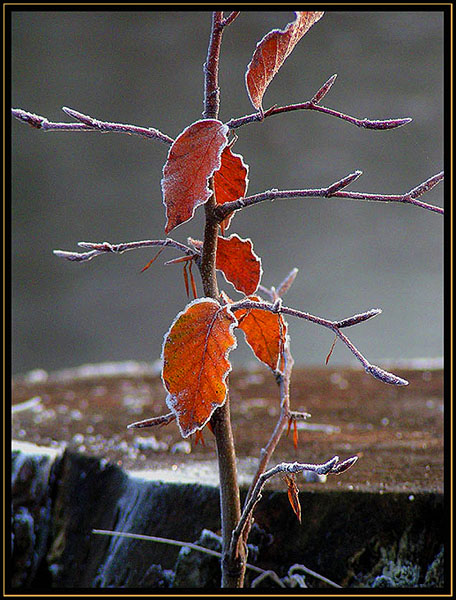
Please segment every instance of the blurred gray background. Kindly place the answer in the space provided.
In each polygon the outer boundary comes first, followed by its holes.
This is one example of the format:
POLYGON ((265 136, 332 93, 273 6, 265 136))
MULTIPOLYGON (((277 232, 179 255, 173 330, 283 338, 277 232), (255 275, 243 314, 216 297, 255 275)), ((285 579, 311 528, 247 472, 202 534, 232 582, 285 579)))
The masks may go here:
MULTIPOLYGON (((187 303, 181 267, 162 263, 179 255, 167 249, 146 273, 139 272, 154 254, 146 250, 101 256, 86 264, 69 263, 52 255, 52 249, 78 250, 77 241, 125 241, 164 238, 165 217, 159 183, 169 147, 159 142, 120 134, 42 132, 15 121, 12 128, 13 373, 39 368, 52 370, 94 362, 136 360, 153 362, 160 357, 162 339, 174 317, 187 303)), ((307 101, 334 72, 339 77, 322 104, 357 117, 384 118, 412 116, 414 122, 395 131, 366 131, 332 117, 304 110, 283 114, 240 128, 235 149, 250 167, 248 194, 272 188, 287 189, 326 186, 358 168, 365 173, 350 189, 367 192, 402 193, 443 169, 443 11, 329 11, 302 39, 266 91, 263 107, 307 101)), ((256 253, 263 258, 263 284, 276 286, 295 265, 300 270, 286 304, 333 320, 378 306, 384 314, 346 332, 371 362, 443 356, 443 217, 411 206, 336 199, 295 199, 264 203, 237 213, 228 232, 252 238, 256 253)), ((65 105, 100 119, 155 127, 174 138, 189 124, 201 118, 203 74, 211 16, 209 11, 146 11, 14 11, 12 21, 12 104, 56 121, 71 121, 60 109, 65 105)), ((257 43, 271 28, 282 28, 293 19, 292 11, 246 11, 225 31, 220 62, 221 121, 253 112, 245 90, 244 73, 257 43)), ((289 318, 294 358, 299 365, 323 365, 334 336, 321 327, 289 318)), ((174 238, 185 242, 188 235, 201 239, 202 208, 192 221, 171 232, 174 238)), ((253 360, 241 334, 232 357, 235 367, 253 360)), ((330 364, 354 364, 352 354, 339 342, 330 364)), ((422 199, 443 206, 442 183, 422 199)), ((236 299, 238 294, 221 279, 228 293, 236 299)))

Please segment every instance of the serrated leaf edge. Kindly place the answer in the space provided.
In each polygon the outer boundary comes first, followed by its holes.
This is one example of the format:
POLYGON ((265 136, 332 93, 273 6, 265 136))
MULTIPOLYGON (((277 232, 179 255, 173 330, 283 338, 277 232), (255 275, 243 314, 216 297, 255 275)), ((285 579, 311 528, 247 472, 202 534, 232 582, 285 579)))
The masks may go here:
POLYGON ((226 282, 233 286, 236 291, 246 296, 250 296, 255 294, 258 289, 262 279, 263 273, 262 261, 260 257, 256 254, 253 248, 253 243, 251 238, 241 238, 238 234, 234 233, 228 237, 220 236, 227 240, 233 239, 231 238, 236 237, 242 242, 250 242, 250 249, 255 259, 259 260, 260 269, 259 278, 257 286, 255 290, 247 295, 246 295, 244 291, 237 288, 234 283, 227 279, 224 272, 220 269, 216 267, 217 271, 221 272, 226 282))
POLYGON ((214 410, 224 405, 229 392, 227 385, 225 397, 222 403, 217 403, 215 407, 211 411, 209 416, 201 426, 194 427, 191 431, 185 432, 183 431, 180 423, 179 416, 171 400, 172 396, 168 391, 163 375, 164 359, 164 350, 168 336, 172 328, 179 318, 183 315, 194 305, 204 302, 210 302, 218 306, 220 310, 226 309, 234 319, 229 326, 229 330, 235 342, 227 349, 224 355, 229 365, 229 367, 222 377, 222 382, 225 383, 228 376, 232 369, 232 364, 228 357, 229 353, 237 347, 237 339, 234 333, 234 329, 238 326, 238 322, 234 314, 227 305, 223 306, 218 302, 212 298, 206 297, 202 298, 198 298, 187 304, 184 309, 177 314, 165 335, 162 343, 161 360, 162 364, 161 375, 162 382, 167 394, 165 401, 170 410, 176 415, 176 420, 181 434, 183 438, 187 438, 198 430, 202 430, 207 424, 212 416, 214 410))
POLYGON ((175 226, 170 230, 167 231, 167 233, 189 221, 194 217, 195 211, 199 206, 207 202, 212 192, 208 186, 208 180, 213 174, 221 168, 221 155, 223 151, 228 144, 228 139, 227 135, 229 131, 229 127, 217 119, 201 119, 189 125, 178 135, 169 149, 166 160, 162 168, 162 174, 163 176, 160 182, 160 185, 162 193, 162 203, 165 208, 166 221, 165 226, 165 230, 167 230, 169 219, 167 215, 167 210, 168 208, 164 200, 165 196, 165 192, 163 188, 163 184, 165 177, 164 169, 168 163, 169 156, 176 142, 192 127, 200 123, 217 123, 223 126, 223 130, 225 134, 226 142, 221 148, 217 160, 217 165, 212 172, 212 174, 207 177, 206 186, 206 191, 208 194, 206 200, 196 203, 193 207, 191 215, 189 218, 175 226))

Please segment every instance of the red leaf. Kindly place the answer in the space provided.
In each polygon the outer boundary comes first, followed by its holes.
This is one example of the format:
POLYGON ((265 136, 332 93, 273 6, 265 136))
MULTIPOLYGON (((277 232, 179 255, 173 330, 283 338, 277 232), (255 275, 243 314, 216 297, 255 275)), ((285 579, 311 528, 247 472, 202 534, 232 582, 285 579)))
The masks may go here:
POLYGON ((167 222, 165 229, 166 234, 177 226, 191 219, 197 206, 203 204, 208 200, 212 193, 208 186, 208 179, 221 167, 221 154, 228 141, 227 139, 228 127, 219 121, 212 119, 206 119, 194 123, 188 127, 179 135, 170 148, 163 172, 161 183, 163 194, 163 202, 166 208, 167 222))
MULTIPOLYGON (((238 327, 244 331, 247 344, 251 347, 254 353, 259 360, 267 365, 273 370, 277 370, 283 345, 282 341, 286 336, 287 326, 281 315, 259 309, 250 309, 243 311, 236 311, 236 315, 239 323, 238 327)), ((259 302, 259 298, 253 296, 248 299, 259 302)))
POLYGON ((232 332, 237 322, 227 306, 222 307, 216 300, 205 298, 193 301, 177 316, 165 337, 162 354, 163 362, 162 380, 168 392, 166 401, 169 408, 176 416, 182 436, 186 437, 203 428, 210 418, 215 409, 224 404, 227 392, 225 380, 231 369, 231 365, 227 358, 229 353, 236 345, 236 340, 232 332))
MULTIPOLYGON (((216 258, 216 268, 224 274, 226 280, 230 283, 239 291, 247 295, 251 294, 255 292, 260 282, 262 273, 261 260, 253 251, 252 243, 250 239, 242 239, 236 233, 227 238, 220 236, 218 238, 216 258)), ((188 237, 188 241, 196 250, 202 251, 203 242, 188 237)))
POLYGON ((297 43, 316 21, 320 19, 324 13, 320 11, 295 11, 296 16, 295 21, 288 24, 284 30, 272 30, 258 43, 252 59, 247 68, 246 77, 246 84, 249 97, 255 109, 262 111, 262 98, 269 84, 297 43))
MULTIPOLYGON (((245 196, 248 183, 248 166, 244 164, 242 155, 232 153, 230 145, 224 148, 221 157, 221 166, 219 170, 214 173, 214 187, 217 204, 223 204, 227 202, 233 201, 245 196)), ((220 224, 222 233, 228 228, 233 215, 231 214, 220 224)))
POLYGON ((228 238, 218 237, 216 260, 216 268, 223 273, 227 281, 231 283, 238 291, 247 295, 253 294, 258 287, 262 273, 261 260, 253 251, 252 243, 250 239, 241 239, 237 234, 233 234, 228 238))

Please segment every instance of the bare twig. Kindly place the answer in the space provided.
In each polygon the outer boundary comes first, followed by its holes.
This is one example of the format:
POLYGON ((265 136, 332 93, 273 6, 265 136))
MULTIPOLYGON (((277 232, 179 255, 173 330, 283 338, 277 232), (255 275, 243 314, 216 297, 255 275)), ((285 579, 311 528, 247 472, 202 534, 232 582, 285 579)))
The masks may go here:
POLYGON ((176 416, 173 412, 158 416, 146 419, 136 422, 131 423, 127 427, 127 429, 139 428, 143 428, 148 427, 157 426, 161 427, 168 424, 176 419, 176 416))
MULTIPOLYGON (((124 532, 120 532, 98 529, 93 529, 91 533, 95 534, 116 537, 121 537, 140 540, 149 541, 182 547, 186 547, 190 549, 221 559, 223 555, 219 552, 194 543, 181 541, 172 539, 155 536, 124 532)), ((250 564, 245 565, 250 569, 258 573, 265 573, 265 570, 250 564)))
POLYGON ((221 27, 225 27, 229 25, 239 16, 240 12, 241 11, 232 11, 228 17, 222 19, 221 23, 220 24, 221 27))
POLYGON ((397 195, 390 195, 343 191, 341 190, 361 175, 361 171, 356 171, 349 175, 325 188, 280 191, 276 189, 271 190, 218 205, 215 211, 220 223, 234 211, 266 201, 272 201, 278 199, 300 198, 305 197, 344 198, 365 201, 407 203, 439 213, 444 214, 445 209, 416 200, 417 198, 431 189, 445 178, 443 171, 431 177, 405 194, 397 195))
POLYGON ((276 293, 278 297, 283 297, 283 296, 290 288, 294 281, 299 270, 295 266, 286 277, 279 285, 277 289, 276 293))
POLYGON ((393 129, 405 125, 413 120, 410 118, 400 118, 381 120, 374 120, 365 118, 361 119, 350 116, 336 110, 321 106, 318 104, 327 93, 332 86, 337 76, 336 73, 316 92, 311 100, 306 102, 279 107, 273 107, 264 112, 259 112, 228 121, 226 124, 229 128, 234 129, 256 121, 261 121, 267 117, 287 112, 298 110, 314 110, 320 112, 339 118, 359 127, 376 130, 393 129))
POLYGON ((80 122, 76 123, 50 122, 47 118, 20 109, 12 108, 12 115, 19 120, 26 123, 35 128, 45 131, 89 131, 114 132, 138 135, 144 137, 152 139, 157 139, 167 144, 172 144, 174 140, 165 134, 154 128, 146 128, 133 125, 102 121, 96 119, 69 108, 63 106, 62 110, 80 122))
POLYGON ((131 250, 156 246, 169 247, 174 248, 189 256, 198 256, 198 251, 187 246, 170 238, 163 240, 146 240, 115 244, 107 242, 98 243, 94 242, 79 242, 78 246, 89 249, 89 251, 81 253, 68 251, 58 250, 53 251, 56 256, 72 261, 78 262, 82 262, 90 260, 99 255, 107 253, 113 253, 120 254, 131 250))

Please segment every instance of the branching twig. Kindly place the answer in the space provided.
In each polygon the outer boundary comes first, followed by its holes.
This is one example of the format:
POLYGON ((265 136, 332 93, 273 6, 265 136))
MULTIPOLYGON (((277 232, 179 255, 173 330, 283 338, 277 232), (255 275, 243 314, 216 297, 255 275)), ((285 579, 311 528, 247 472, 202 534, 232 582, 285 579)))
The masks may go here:
POLYGON ((221 27, 225 27, 229 25, 239 16, 240 12, 241 11, 232 11, 228 17, 222 19, 220 25, 221 27))
POLYGON ((304 197, 345 198, 364 201, 407 203, 439 213, 443 215, 445 209, 416 200, 417 198, 431 189, 445 178, 443 171, 431 177, 405 194, 397 195, 376 194, 360 192, 341 191, 345 187, 359 177, 363 173, 359 170, 324 188, 280 191, 276 189, 270 190, 233 201, 218 205, 215 212, 220 222, 226 218, 234 211, 266 201, 304 197))
POLYGON ((318 104, 327 93, 335 81, 337 74, 335 74, 316 92, 310 101, 279 107, 274 106, 263 113, 256 113, 244 116, 236 119, 232 119, 225 124, 230 128, 234 129, 256 121, 261 121, 267 117, 287 112, 298 110, 315 110, 339 118, 359 127, 376 130, 383 130, 396 128, 412 122, 412 118, 400 118, 381 120, 374 120, 365 118, 361 119, 350 116, 336 110, 321 106, 318 104))
POLYGON ((383 382, 395 385, 408 385, 407 381, 372 364, 362 355, 352 343, 340 330, 342 328, 352 326, 367 320, 381 313, 381 309, 373 309, 339 321, 332 321, 295 309, 284 306, 279 302, 270 303, 262 302, 254 302, 250 300, 241 300, 230 305, 230 310, 234 311, 244 309, 260 309, 269 311, 275 313, 282 313, 304 319, 323 326, 332 330, 344 343, 361 363, 366 371, 383 382))
POLYGON ((238 545, 246 525, 256 505, 261 498, 261 492, 268 479, 280 473, 298 473, 304 471, 311 471, 320 475, 339 474, 344 472, 354 465, 358 458, 356 455, 340 463, 338 455, 322 464, 309 464, 296 462, 292 463, 280 463, 274 467, 260 475, 247 503, 244 507, 239 523, 233 531, 231 541, 230 550, 231 556, 236 556, 238 549, 238 545))
POLYGON ((198 256, 198 251, 187 246, 170 238, 163 240, 146 240, 115 244, 107 242, 98 243, 94 242, 79 242, 78 246, 89 249, 89 251, 81 253, 68 251, 58 250, 53 251, 56 256, 72 261, 78 262, 82 262, 90 260, 99 255, 107 253, 115 253, 120 254, 130 250, 152 247, 155 246, 170 247, 174 248, 189 256, 198 256))
POLYGON ((146 138, 157 139, 167 144, 172 144, 174 140, 165 134, 154 128, 146 128, 133 125, 109 122, 99 120, 69 108, 63 106, 62 110, 80 122, 76 123, 50 122, 47 118, 26 111, 22 109, 12 108, 12 115, 19 120, 24 122, 35 128, 45 131, 89 131, 114 132, 138 135, 146 138))

